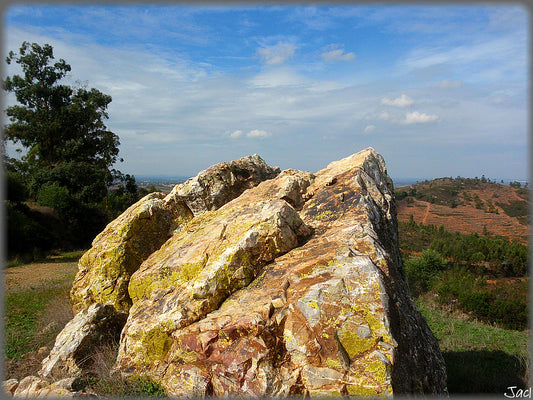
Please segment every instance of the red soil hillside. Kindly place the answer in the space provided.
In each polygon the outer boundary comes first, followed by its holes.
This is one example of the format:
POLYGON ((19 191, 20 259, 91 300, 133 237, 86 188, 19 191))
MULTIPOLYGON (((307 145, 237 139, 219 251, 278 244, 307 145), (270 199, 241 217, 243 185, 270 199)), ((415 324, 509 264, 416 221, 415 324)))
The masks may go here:
POLYGON ((395 193, 397 198, 398 214, 398 220, 402 222, 410 220, 411 214, 417 223, 430 224, 439 226, 443 225, 445 229, 452 232, 457 231, 465 234, 476 232, 482 235, 485 229, 494 235, 516 238, 526 245, 529 233, 528 213, 529 205, 527 189, 513 187, 492 182, 484 182, 478 179, 456 178, 441 178, 397 189, 395 193))

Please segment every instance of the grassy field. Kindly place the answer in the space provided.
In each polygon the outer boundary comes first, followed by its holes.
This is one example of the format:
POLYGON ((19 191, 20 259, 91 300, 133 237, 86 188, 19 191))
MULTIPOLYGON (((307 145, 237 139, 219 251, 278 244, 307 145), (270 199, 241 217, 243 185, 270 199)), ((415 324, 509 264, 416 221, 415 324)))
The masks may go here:
POLYGON ((429 295, 416 299, 418 307, 425 317, 431 329, 437 338, 446 363, 448 375, 448 389, 451 394, 462 394, 485 393, 499 394, 510 393, 507 387, 514 386, 521 388, 529 388, 529 356, 528 347, 529 341, 528 330, 523 332, 503 329, 473 320, 468 316, 455 311, 447 311, 438 307, 429 295))
POLYGON ((5 372, 7 377, 13 377, 18 379, 31 374, 36 374, 40 367, 40 361, 48 354, 47 350, 52 347, 56 336, 73 315, 68 301, 70 288, 77 269, 77 263, 69 262, 67 266, 59 263, 41 264, 48 265, 46 279, 34 280, 28 277, 35 265, 13 267, 9 270, 4 272, 4 287, 6 288, 4 300, 4 342, 5 372), (8 285, 6 280, 11 277, 15 271, 17 281, 8 285), (54 267, 62 267, 59 274, 58 269, 54 267))
MULTIPOLYGON (((19 380, 30 375, 36 375, 41 368, 41 362, 49 353, 54 344, 56 336, 73 316, 69 299, 69 292, 77 270, 77 261, 84 251, 76 251, 57 255, 37 263, 22 265, 16 264, 4 269, 4 352, 4 379, 14 378, 19 380)), ((110 373, 117 354, 118 344, 95 348, 92 354, 92 364, 86 376, 88 392, 100 396, 162 396, 164 393, 160 387, 144 377, 138 376, 128 380, 110 373)))

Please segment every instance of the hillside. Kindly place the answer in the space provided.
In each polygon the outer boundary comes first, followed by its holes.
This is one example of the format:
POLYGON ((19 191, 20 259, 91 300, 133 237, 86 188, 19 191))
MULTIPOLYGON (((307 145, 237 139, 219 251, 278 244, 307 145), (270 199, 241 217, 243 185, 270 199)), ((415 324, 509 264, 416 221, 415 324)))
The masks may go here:
POLYGON ((523 244, 527 243, 529 233, 528 216, 529 201, 527 189, 514 187, 488 181, 484 179, 456 178, 439 178, 396 189, 395 194, 397 199, 398 213, 398 221, 403 222, 409 221, 412 214, 414 222, 442 226, 448 231, 466 233, 477 233, 482 234, 488 232, 494 235, 518 239, 523 244))

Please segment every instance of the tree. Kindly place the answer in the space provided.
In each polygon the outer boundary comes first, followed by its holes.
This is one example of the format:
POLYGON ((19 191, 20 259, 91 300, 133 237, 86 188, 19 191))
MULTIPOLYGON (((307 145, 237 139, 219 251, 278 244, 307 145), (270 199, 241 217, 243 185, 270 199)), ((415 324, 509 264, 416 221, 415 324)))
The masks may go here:
MULTIPOLYGON (((77 241, 74 245, 84 247, 106 224, 108 215, 104 209, 109 188, 116 176, 123 175, 112 167, 118 160, 120 138, 106 127, 105 120, 109 118, 107 110, 112 98, 96 89, 79 86, 75 87, 65 84, 64 79, 71 72, 71 67, 64 59, 55 60, 52 45, 23 42, 17 54, 11 50, 6 59, 7 64, 18 64, 22 73, 7 77, 3 82, 5 91, 14 94, 17 104, 7 107, 5 112, 10 122, 4 127, 4 140, 19 144, 27 150, 20 160, 4 156, 4 164, 9 175, 9 199, 18 201, 12 215, 22 210, 29 216, 29 211, 21 208, 20 202, 27 197, 54 208, 77 241)), ((8 229, 14 228, 11 223, 8 217, 8 229)))
MULTIPOLYGON (((101 201, 113 179, 112 165, 117 161, 118 155, 119 137, 105 127, 104 120, 108 119, 107 108, 112 98, 96 89, 73 88, 60 82, 71 71, 71 67, 62 59, 54 63, 53 48, 47 44, 43 46, 33 43, 23 42, 18 54, 11 51, 6 59, 8 64, 15 63, 20 65, 23 75, 14 75, 5 79, 4 84, 5 91, 14 93, 18 104, 7 108, 6 113, 10 121, 4 131, 5 139, 19 143, 28 150, 22 161, 27 163, 32 182, 30 194, 35 198, 43 185, 50 182, 55 182, 67 188, 71 196, 87 196, 88 176, 98 188, 90 191, 94 202, 101 201)), ((86 197, 79 200, 88 201, 86 197)))

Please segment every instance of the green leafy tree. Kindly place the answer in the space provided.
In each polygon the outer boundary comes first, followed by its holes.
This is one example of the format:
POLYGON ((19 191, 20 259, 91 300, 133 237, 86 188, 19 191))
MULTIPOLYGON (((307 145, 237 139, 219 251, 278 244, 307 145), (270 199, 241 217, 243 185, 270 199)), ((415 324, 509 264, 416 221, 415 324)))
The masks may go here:
POLYGON ((71 67, 62 59, 54 62, 53 48, 47 44, 43 46, 33 43, 24 42, 18 53, 10 52, 6 60, 8 64, 16 63, 22 68, 22 75, 8 76, 4 82, 5 90, 14 94, 18 103, 5 109, 10 122, 4 129, 4 138, 20 144, 28 150, 23 159, 28 165, 28 169, 32 180, 30 193, 35 199, 41 186, 53 180, 66 187, 72 196, 81 196, 83 201, 88 201, 86 187, 92 185, 86 181, 91 179, 93 186, 98 181, 103 187, 89 191, 93 202, 101 201, 106 194, 106 189, 113 180, 113 171, 111 167, 118 159, 119 137, 105 127, 104 120, 108 119, 107 108, 112 98, 96 89, 73 88, 60 82, 71 71, 71 67))
MULTIPOLYGON (((65 84, 65 79, 71 71, 71 66, 63 59, 55 60, 52 45, 23 42, 18 52, 10 51, 6 59, 8 65, 17 64, 20 72, 7 77, 3 82, 5 91, 14 95, 17 103, 6 108, 8 123, 4 128, 4 141, 10 141, 23 147, 26 151, 19 160, 4 155, 4 163, 9 177, 8 200, 18 202, 10 216, 15 217, 15 212, 24 212, 29 219, 34 218, 18 204, 28 198, 53 207, 78 241, 75 245, 80 246, 85 245, 104 227, 109 215, 105 209, 109 188, 117 176, 123 175, 112 167, 119 159, 119 137, 106 127, 105 122, 109 117, 107 110, 112 98, 98 90, 80 86, 75 87, 65 84)), ((8 225, 15 223, 15 218, 8 218, 8 225)), ((29 245, 19 247, 28 249, 29 245)))
POLYGON ((432 249, 427 249, 422 252, 421 256, 408 259, 405 263, 405 272, 412 294, 416 296, 429 290, 435 277, 446 268, 447 263, 440 253, 432 249))

